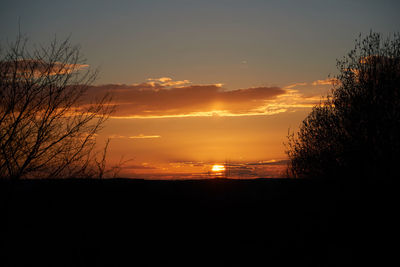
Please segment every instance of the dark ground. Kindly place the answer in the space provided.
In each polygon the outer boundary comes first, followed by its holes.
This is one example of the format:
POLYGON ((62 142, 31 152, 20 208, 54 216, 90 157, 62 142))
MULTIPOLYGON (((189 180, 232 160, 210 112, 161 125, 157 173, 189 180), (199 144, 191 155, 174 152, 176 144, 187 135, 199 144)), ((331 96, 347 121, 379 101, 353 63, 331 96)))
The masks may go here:
MULTIPOLYGON (((1 266, 162 266, 166 265, 199 266, 229 266, 233 264, 244 266, 311 266, 357 266, 360 259, 369 255, 358 253, 359 248, 373 243, 363 238, 365 221, 361 215, 360 196, 357 187, 349 188, 318 181, 279 179, 176 181, 115 180, 27 180, 15 182, 1 181, 1 238, 2 248, 1 266)), ((378 232, 369 230, 368 236, 378 232)))

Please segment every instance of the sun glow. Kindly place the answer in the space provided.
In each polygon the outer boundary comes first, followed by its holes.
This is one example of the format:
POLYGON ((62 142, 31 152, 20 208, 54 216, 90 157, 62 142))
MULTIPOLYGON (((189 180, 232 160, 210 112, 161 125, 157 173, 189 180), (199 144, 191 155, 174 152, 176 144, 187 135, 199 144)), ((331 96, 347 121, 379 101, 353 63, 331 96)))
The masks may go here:
POLYGON ((218 164, 212 166, 212 171, 215 172, 220 172, 225 171, 225 166, 223 165, 216 165, 218 164))

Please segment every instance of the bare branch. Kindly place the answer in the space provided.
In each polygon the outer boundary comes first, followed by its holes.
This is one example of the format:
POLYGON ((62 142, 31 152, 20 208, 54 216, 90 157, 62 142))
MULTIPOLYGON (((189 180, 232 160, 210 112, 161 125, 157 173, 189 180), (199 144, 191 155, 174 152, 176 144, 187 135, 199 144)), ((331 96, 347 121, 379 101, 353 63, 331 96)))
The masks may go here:
MULTIPOLYGON (((8 50, 0 50, 0 176, 13 179, 32 177, 65 177, 72 174, 81 176, 85 176, 85 171, 89 171, 89 166, 95 162, 96 153, 92 152, 96 145, 95 137, 115 108, 111 103, 111 95, 105 95, 97 101, 89 103, 83 102, 89 87, 96 78, 97 72, 90 69, 82 70, 86 65, 77 46, 71 46, 69 39, 59 42, 56 38, 47 46, 41 46, 28 49, 26 40, 19 35, 16 41, 8 46, 8 50)), ((88 176, 94 176, 91 169, 88 176)))

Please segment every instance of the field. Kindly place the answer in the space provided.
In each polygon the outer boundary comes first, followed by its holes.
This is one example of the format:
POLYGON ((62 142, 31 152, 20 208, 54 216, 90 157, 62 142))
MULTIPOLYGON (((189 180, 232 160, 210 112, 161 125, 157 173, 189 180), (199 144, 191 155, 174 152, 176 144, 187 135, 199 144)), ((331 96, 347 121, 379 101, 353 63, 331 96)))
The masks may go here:
POLYGON ((160 266, 167 264, 190 266, 232 265, 253 266, 259 263, 273 263, 273 266, 290 265, 337 266, 350 265, 357 259, 356 248, 359 243, 359 191, 319 181, 281 179, 230 180, 223 179, 182 181, 161 181, 114 179, 107 180, 24 180, 15 182, 1 181, 1 214, 6 215, 1 221, 1 233, 4 256, 0 259, 5 262, 2 266, 160 266))

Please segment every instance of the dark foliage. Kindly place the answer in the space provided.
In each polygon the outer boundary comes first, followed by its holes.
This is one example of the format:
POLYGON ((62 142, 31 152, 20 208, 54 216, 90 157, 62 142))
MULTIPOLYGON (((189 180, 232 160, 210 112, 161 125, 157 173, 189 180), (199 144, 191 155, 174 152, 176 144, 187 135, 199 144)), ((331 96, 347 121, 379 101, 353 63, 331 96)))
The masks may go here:
POLYGON ((310 177, 337 178, 351 177, 355 178, 384 177, 387 182, 394 176, 397 169, 396 165, 400 152, 400 35, 396 34, 392 37, 383 40, 380 34, 371 32, 367 37, 356 40, 355 48, 342 59, 337 62, 339 73, 334 79, 333 88, 329 96, 316 106, 303 122, 297 134, 290 134, 287 151, 290 161, 288 168, 289 175, 293 177, 310 177))

